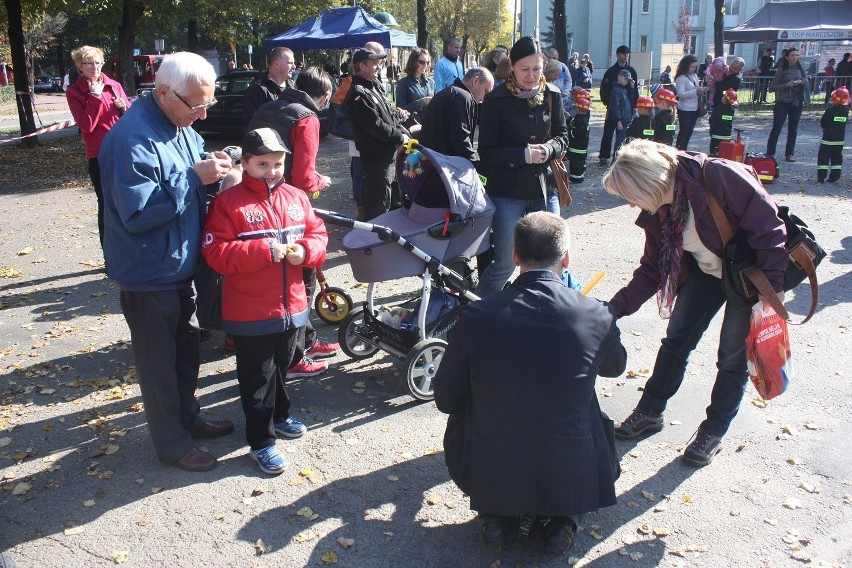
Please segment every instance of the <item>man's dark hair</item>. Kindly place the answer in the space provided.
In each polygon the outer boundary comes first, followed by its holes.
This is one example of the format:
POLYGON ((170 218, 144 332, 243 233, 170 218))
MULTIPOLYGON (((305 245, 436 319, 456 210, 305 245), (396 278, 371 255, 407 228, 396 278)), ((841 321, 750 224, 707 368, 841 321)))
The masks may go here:
POLYGON ((566 220, 552 213, 540 211, 526 215, 517 222, 514 233, 514 248, 519 260, 524 264, 536 268, 553 268, 561 259, 570 246, 570 232, 566 220))
POLYGON ((309 66, 300 72, 295 82, 295 88, 306 93, 311 98, 316 99, 332 92, 332 84, 328 73, 316 66, 309 66))

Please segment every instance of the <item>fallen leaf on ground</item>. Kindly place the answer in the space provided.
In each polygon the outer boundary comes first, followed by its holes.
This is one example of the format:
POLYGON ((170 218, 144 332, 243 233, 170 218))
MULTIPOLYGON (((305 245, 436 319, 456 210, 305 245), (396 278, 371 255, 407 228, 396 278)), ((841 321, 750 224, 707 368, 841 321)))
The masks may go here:
POLYGON ((789 456, 786 460, 788 464, 795 465, 799 465, 802 463, 800 459, 800 458, 793 456, 789 456))
POLYGON ((690 504, 693 502, 693 498, 691 495, 687 494, 685 494, 682 499, 682 502, 685 504, 690 504))
POLYGON ((151 494, 156 494, 162 491, 163 488, 161 487, 152 487, 151 492, 153 493, 151 494))
POLYGON ((355 541, 351 538, 341 537, 337 537, 337 542, 342 548, 347 549, 354 545, 355 541))
POLYGON ((631 552, 629 556, 632 560, 636 561, 640 560, 643 556, 644 555, 640 552, 636 551, 632 552, 631 552))
POLYGON ((27 255, 33 252, 34 248, 30 246, 28 246, 21 250, 16 253, 16 256, 22 256, 27 255))
POLYGON ((423 456, 428 456, 435 455, 439 453, 439 449, 432 447, 425 449, 423 456))
POLYGON ((149 519, 145 518, 141 518, 136 521, 137 526, 146 526, 150 524, 151 522, 149 519))
POLYGON ((334 551, 329 551, 321 555, 321 559, 322 563, 328 565, 337 563, 337 555, 334 551))
POLYGON ((91 507, 95 505, 95 500, 87 500, 83 502, 83 506, 86 507, 91 507))
POLYGON ((802 501, 795 497, 788 497, 782 504, 782 506, 788 509, 794 510, 802 508, 802 501))
POLYGON ((641 492, 643 496, 644 497, 648 500, 653 500, 655 499, 655 495, 651 492, 650 491, 642 490, 641 492))
POLYGON ((299 475, 303 476, 304 477, 310 476, 313 472, 312 470, 308 468, 304 468, 299 471, 299 475))
POLYGON ((819 493, 819 487, 815 485, 803 481, 798 484, 799 488, 809 493, 819 493))
POLYGON ((8 437, 3 437, 5 438, 0 438, 0 447, 4 447, 10 444, 12 440, 12 439, 8 437))
POLYGON ((777 519, 771 518, 766 518, 765 517, 764 522, 772 526, 777 526, 779 522, 777 519))
POLYGON ((783 427, 782 428, 782 432, 788 434, 792 436, 797 436, 799 433, 796 429, 790 426, 785 426, 783 427))
POLYGON ((73 526, 75 527, 71 527, 64 529, 64 535, 67 536, 72 536, 80 534, 84 531, 84 527, 80 526, 73 526))
POLYGON ((112 551, 107 557, 116 564, 120 564, 129 561, 129 551, 112 551))
POLYGON ((26 482, 22 482, 15 485, 12 491, 12 495, 21 495, 29 491, 32 487, 31 483, 26 482))
POLYGON ((257 487, 252 490, 251 496, 258 496, 263 494, 267 491, 263 488, 261 487, 257 487))
POLYGON ((602 540, 603 538, 602 527, 597 525, 592 525, 588 534, 597 540, 602 540))
POLYGON ((398 481, 399 479, 397 476, 393 475, 389 475, 387 478, 389 481, 394 482, 398 481))
POLYGON ((295 535, 294 539, 298 542, 307 542, 314 539, 317 535, 313 531, 309 530, 305 530, 295 535))
POLYGON ((814 423, 807 423, 804 425, 806 429, 811 430, 817 430, 820 428, 818 424, 814 423))
POLYGON ((268 551, 267 547, 262 539, 258 539, 255 543, 255 551, 256 555, 260 556, 268 551))
POLYGON ((301 516, 307 518, 314 514, 314 511, 309 507, 304 507, 300 509, 299 509, 296 514, 297 516, 301 516))

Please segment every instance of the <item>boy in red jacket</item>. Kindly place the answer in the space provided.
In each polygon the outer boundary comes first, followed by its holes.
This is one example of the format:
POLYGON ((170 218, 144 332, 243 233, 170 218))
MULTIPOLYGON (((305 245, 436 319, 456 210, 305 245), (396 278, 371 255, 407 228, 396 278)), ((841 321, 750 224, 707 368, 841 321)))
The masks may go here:
POLYGON ((242 404, 246 419, 246 434, 251 456, 265 473, 278 475, 287 465, 275 446, 276 435, 297 439, 305 433, 306 427, 289 414, 290 403, 285 386, 286 372, 293 358, 298 330, 307 323, 309 308, 301 269, 320 267, 326 258, 327 232, 323 221, 316 216, 304 192, 283 182, 285 148, 277 132, 269 128, 261 128, 248 132, 243 140, 241 161, 244 171, 241 183, 220 194, 212 201, 205 226, 202 253, 210 266, 224 276, 222 313, 224 331, 233 337, 236 350, 237 374, 242 404))

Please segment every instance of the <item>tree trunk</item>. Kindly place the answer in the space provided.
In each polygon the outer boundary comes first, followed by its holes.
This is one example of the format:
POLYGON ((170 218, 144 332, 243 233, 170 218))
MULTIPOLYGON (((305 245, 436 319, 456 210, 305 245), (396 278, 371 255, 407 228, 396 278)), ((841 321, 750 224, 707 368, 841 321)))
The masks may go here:
POLYGON ((417 46, 428 50, 428 41, 427 18, 426 8, 427 0, 417 0, 416 7, 417 5, 417 46))
POLYGON ((715 15, 714 20, 714 49, 716 58, 724 54, 724 0, 714 0, 715 15))
POLYGON ((144 14, 145 6, 141 0, 124 0, 123 4, 122 19, 119 29, 119 57, 122 76, 118 79, 122 84, 126 93, 132 96, 136 94, 136 86, 134 80, 134 71, 132 58, 133 54, 133 47, 138 22, 144 14))
POLYGON ((198 37, 197 20, 193 19, 188 20, 187 33, 187 51, 194 53, 198 51, 198 37))
MULTIPOLYGON (((33 110, 33 96, 29 86, 26 51, 22 23, 21 0, 5 0, 8 17, 8 32, 13 68, 14 86, 21 130, 21 135, 25 136, 36 131, 33 110)), ((29 138, 24 138, 21 143, 27 147, 32 147, 38 144, 38 137, 34 136, 29 138)))
POLYGON ((553 0, 553 14, 552 18, 554 46, 560 55, 560 60, 566 64, 570 57, 568 50, 567 28, 566 23, 566 0, 553 0))

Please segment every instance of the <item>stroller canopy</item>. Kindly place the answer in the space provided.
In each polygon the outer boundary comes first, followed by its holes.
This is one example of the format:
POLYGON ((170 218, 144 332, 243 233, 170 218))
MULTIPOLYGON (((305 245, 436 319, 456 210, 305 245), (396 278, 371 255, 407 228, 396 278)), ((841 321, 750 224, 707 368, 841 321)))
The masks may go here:
POLYGON ((405 156, 401 154, 401 159, 397 161, 397 179, 400 184, 402 193, 407 196, 411 203, 429 208, 447 208, 461 219, 475 218, 494 207, 486 197, 483 184, 471 162, 467 158, 444 155, 418 144, 416 148, 427 159, 422 163, 423 173, 412 177, 404 176, 402 169, 405 163, 405 156))

